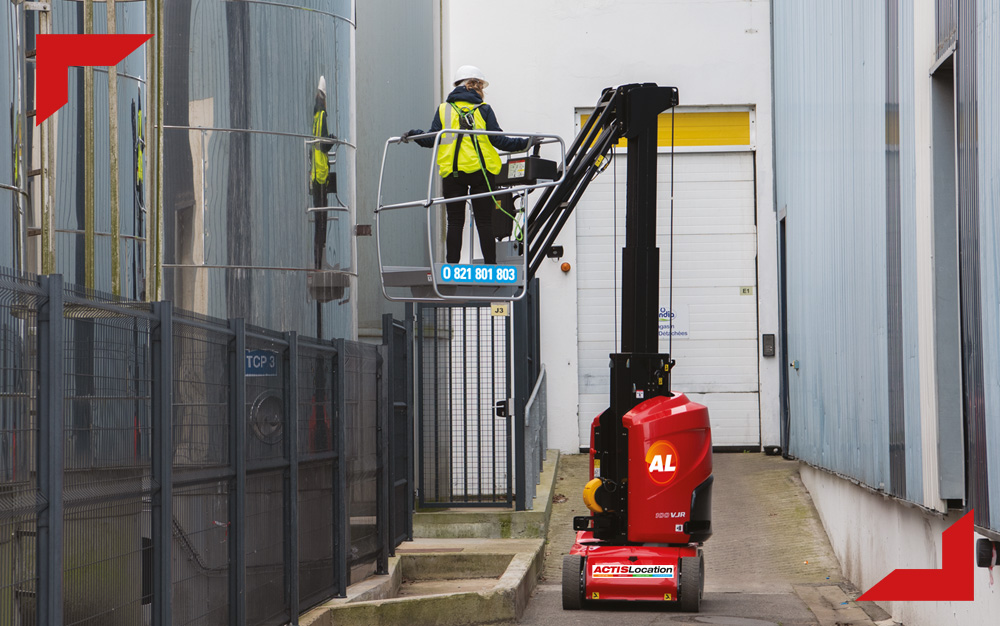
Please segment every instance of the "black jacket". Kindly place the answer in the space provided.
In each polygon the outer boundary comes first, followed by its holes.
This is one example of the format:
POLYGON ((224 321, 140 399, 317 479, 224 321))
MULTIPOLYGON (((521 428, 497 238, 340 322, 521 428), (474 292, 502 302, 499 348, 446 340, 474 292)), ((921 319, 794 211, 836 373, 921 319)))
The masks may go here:
MULTIPOLYGON (((514 152, 525 150, 528 144, 528 138, 514 138, 503 136, 489 136, 490 143, 499 150, 507 152, 514 152)), ((482 99, 473 91, 461 84, 453 90, 447 98, 445 102, 468 102, 474 104, 482 104, 482 99)), ((497 121, 495 113, 489 104, 483 104, 478 109, 486 123, 486 130, 493 131, 503 131, 497 121)), ((435 112, 430 129, 426 132, 435 133, 442 130, 442 126, 438 108, 435 112)), ((414 140, 420 145, 429 148, 434 146, 434 137, 414 140)), ((425 132, 418 129, 410 134, 421 134, 425 132)))

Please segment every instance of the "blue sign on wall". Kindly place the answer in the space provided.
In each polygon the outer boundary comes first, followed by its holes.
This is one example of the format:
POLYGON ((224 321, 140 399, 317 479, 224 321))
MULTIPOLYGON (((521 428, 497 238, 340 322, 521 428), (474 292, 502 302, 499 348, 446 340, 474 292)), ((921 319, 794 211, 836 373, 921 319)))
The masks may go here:
POLYGON ((245 357, 245 375, 249 377, 258 376, 277 376, 278 352, 267 350, 253 350, 247 349, 245 357))

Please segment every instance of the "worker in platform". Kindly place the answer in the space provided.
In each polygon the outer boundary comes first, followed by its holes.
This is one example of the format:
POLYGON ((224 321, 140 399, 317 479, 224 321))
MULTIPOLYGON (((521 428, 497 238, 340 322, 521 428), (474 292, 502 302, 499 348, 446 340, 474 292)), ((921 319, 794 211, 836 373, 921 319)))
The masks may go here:
MULTIPOLYGON (((327 197, 330 190, 330 172, 328 154, 334 143, 327 141, 318 141, 312 145, 310 185, 314 207, 326 207, 328 203, 327 197)), ((324 76, 320 76, 315 98, 312 126, 312 136, 317 140, 330 139, 327 122, 326 99, 326 82, 324 76)), ((327 235, 327 215, 325 211, 317 211, 315 215, 314 250, 314 267, 322 270, 322 263, 325 252, 327 235)))
MULTIPOLYGON (((494 190, 494 176, 502 169, 498 149, 509 152, 526 150, 529 146, 528 138, 447 133, 442 135, 437 156, 439 172, 443 179, 443 194, 445 198, 453 198, 471 194, 486 193, 494 190)), ((481 70, 476 66, 465 65, 458 68, 453 81, 454 88, 435 113, 428 133, 435 133, 443 129, 469 129, 501 131, 494 112, 490 105, 484 102, 484 90, 489 84, 481 70)), ((492 212, 498 208, 495 199, 488 196, 472 200, 474 218, 485 263, 496 264, 496 246, 492 226, 492 212)), ((458 263, 461 257, 462 239, 465 222, 465 201, 447 203, 446 259, 448 263, 458 263)), ((434 146, 434 137, 414 139, 419 145, 430 148, 434 146)), ((404 142, 414 135, 425 134, 424 130, 414 129, 401 136, 404 142)))
MULTIPOLYGON (((311 189, 315 208, 328 205, 326 195, 328 191, 329 167, 328 154, 332 146, 332 142, 317 142, 312 145, 311 180, 311 189)), ((326 82, 324 76, 320 76, 315 98, 312 126, 312 136, 317 139, 329 139, 326 106, 326 82)))

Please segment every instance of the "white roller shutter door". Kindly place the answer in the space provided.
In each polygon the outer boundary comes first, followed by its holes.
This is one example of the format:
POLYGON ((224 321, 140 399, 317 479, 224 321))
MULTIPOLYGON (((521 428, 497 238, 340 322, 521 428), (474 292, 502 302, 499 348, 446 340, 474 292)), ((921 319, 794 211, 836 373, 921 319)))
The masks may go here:
MULTIPOLYGON (((714 446, 758 446, 760 441, 759 384, 758 370, 754 153, 744 152, 678 152, 674 165, 676 171, 673 263, 676 330, 684 334, 673 338, 673 357, 678 362, 671 380, 673 389, 710 408, 714 446)), ((590 422, 609 405, 609 354, 616 351, 620 320, 620 251, 625 241, 625 156, 616 156, 614 164, 592 183, 577 209, 580 430, 581 447, 589 445, 590 422), (617 197, 617 243, 615 239, 615 193, 617 197)), ((662 153, 658 156, 657 221, 657 243, 660 249, 660 307, 668 309, 669 258, 670 154, 662 153)), ((660 351, 668 352, 667 337, 661 332, 660 351)))

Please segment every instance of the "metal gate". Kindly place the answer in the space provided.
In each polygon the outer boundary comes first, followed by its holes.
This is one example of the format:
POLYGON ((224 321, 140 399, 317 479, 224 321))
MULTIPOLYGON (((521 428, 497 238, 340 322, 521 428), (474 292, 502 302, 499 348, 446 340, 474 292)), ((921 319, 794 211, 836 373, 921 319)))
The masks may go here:
POLYGON ((402 542, 413 538, 412 516, 413 508, 413 464, 411 455, 413 450, 413 394, 412 305, 407 305, 405 322, 393 319, 392 314, 384 314, 383 319, 383 340, 387 351, 386 356, 390 379, 388 385, 390 411, 388 425, 388 440, 390 448, 388 474, 391 482, 388 490, 389 506, 389 543, 391 551, 402 542))
POLYGON ((419 430, 419 506, 510 506, 513 500, 511 408, 510 400, 512 388, 510 375, 511 325, 510 316, 493 316, 489 305, 469 303, 458 306, 422 303, 417 306, 418 398, 420 409, 419 430))

